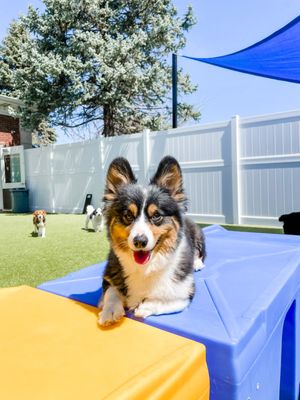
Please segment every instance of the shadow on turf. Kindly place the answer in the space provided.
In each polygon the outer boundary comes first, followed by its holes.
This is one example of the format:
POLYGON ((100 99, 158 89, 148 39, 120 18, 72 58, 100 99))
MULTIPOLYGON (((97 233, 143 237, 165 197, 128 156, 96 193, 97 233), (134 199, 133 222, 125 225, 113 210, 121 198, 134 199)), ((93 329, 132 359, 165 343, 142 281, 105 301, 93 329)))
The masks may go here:
POLYGON ((81 228, 81 230, 83 230, 87 232, 92 233, 90 232, 97 233, 93 230, 95 229, 90 228, 86 229, 87 228, 81 228))

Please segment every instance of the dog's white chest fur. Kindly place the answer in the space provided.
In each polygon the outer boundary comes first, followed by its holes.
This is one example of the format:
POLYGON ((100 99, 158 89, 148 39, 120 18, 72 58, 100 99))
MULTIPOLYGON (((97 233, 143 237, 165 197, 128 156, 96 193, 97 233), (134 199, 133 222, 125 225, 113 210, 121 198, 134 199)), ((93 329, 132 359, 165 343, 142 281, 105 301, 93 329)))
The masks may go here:
POLYGON ((44 238, 45 236, 45 226, 43 225, 41 226, 39 226, 38 229, 38 237, 40 237, 44 238))
POLYGON ((182 249, 184 248, 185 240, 182 240, 176 251, 172 254, 164 256, 158 253, 149 264, 145 266, 137 264, 130 258, 126 255, 119 256, 121 262, 125 273, 128 290, 126 302, 128 308, 133 309, 135 308, 146 299, 152 301, 168 302, 177 299, 186 298, 186 295, 193 283, 192 276, 188 277, 183 281, 178 281, 174 279, 174 272, 175 268, 181 260, 182 249))
POLYGON ((46 234, 46 228, 44 222, 41 221, 35 224, 35 230, 38 235, 38 237, 40 237, 45 238, 46 234))

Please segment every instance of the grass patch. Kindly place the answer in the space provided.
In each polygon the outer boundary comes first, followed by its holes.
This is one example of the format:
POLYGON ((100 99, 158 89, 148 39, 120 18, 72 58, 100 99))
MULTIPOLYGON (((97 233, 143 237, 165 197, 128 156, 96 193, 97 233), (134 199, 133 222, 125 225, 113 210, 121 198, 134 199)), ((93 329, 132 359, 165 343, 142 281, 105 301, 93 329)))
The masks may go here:
POLYGON ((7 287, 25 284, 31 286, 36 286, 43 282, 56 278, 89 265, 105 260, 108 253, 108 243, 105 232, 98 233, 83 230, 85 219, 85 215, 48 215, 47 219, 46 238, 33 237, 31 233, 33 231, 32 214, 8 214, 0 214, 0 287, 7 287))
MULTIPOLYGON (((0 213, 0 287, 7 287, 25 284, 31 286, 37 286, 43 282, 63 276, 68 273, 105 260, 109 249, 106 233, 97 233, 83 230, 85 219, 84 215, 69 215, 60 214, 47 216, 47 226, 45 239, 32 236, 33 227, 31 214, 0 213)), ((272 233, 282 233, 282 229, 246 227, 245 226, 223 225, 226 229, 242 231, 248 231, 272 233)))

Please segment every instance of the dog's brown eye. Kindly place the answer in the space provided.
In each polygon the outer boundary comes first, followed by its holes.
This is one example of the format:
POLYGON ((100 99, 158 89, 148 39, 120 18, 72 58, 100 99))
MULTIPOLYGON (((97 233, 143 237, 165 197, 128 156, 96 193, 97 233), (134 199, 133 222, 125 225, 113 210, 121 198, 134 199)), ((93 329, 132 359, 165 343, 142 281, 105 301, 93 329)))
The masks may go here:
POLYGON ((160 224, 162 222, 163 218, 163 216, 156 211, 151 218, 151 221, 155 224, 160 224))
POLYGON ((131 211, 129 210, 125 211, 125 212, 123 216, 123 219, 126 225, 127 223, 128 225, 132 223, 134 219, 134 217, 131 211))

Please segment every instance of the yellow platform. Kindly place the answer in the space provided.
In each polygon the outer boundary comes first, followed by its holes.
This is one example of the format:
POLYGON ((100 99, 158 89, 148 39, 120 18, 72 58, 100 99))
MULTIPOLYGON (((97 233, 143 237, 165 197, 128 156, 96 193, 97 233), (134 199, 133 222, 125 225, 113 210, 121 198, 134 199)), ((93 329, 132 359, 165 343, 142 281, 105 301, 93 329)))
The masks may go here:
POLYGON ((25 286, 13 288, 0 289, 0 400, 75 400, 79 399, 152 400, 156 399, 173 400, 205 400, 209 398, 209 380, 205 357, 205 349, 203 345, 129 319, 124 318, 123 322, 112 328, 101 329, 97 323, 97 309, 93 307, 25 286))

